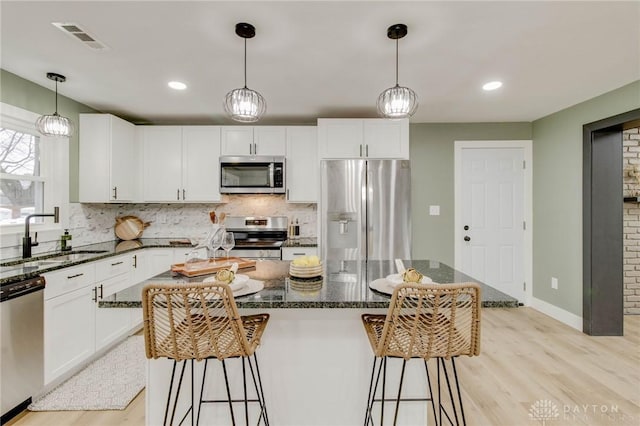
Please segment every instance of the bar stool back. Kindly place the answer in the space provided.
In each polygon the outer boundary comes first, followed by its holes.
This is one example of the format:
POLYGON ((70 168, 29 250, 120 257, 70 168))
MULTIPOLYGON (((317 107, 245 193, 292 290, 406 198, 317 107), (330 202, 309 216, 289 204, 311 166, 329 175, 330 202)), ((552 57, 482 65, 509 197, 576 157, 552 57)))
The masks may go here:
POLYGON ((429 390, 429 398, 419 400, 430 401, 437 425, 441 425, 443 413, 453 425, 453 420, 442 404, 440 381, 440 371, 444 372, 450 399, 456 424, 460 424, 445 361, 450 360, 454 374, 462 423, 466 424, 454 358, 462 355, 475 356, 480 354, 480 286, 476 283, 446 284, 425 284, 405 283, 396 287, 392 296, 387 315, 362 314, 362 320, 374 353, 374 357, 367 408, 364 425, 374 422, 371 414, 374 402, 381 402, 381 425, 384 420, 384 401, 394 401, 385 399, 386 364, 388 357, 402 358, 403 362, 395 410, 394 425, 396 424, 406 362, 412 358, 423 358, 429 390), (438 416, 435 407, 427 363, 430 358, 437 358, 438 374, 438 416), (382 370, 383 375, 382 398, 376 400, 376 392, 382 370), (376 376, 376 365, 380 360, 376 376))
POLYGON ((260 406, 259 424, 262 419, 268 425, 267 414, 257 360, 255 353, 269 318, 269 314, 263 314, 240 317, 231 289, 227 284, 216 282, 215 283, 163 284, 151 284, 144 287, 142 297, 146 356, 150 359, 165 358, 174 360, 163 425, 167 424, 169 408, 171 402, 177 363, 183 362, 169 423, 173 424, 187 360, 191 362, 191 405, 179 422, 181 424, 190 412, 192 425, 199 423, 200 413, 202 403, 217 402, 228 402, 231 413, 232 422, 235 426, 233 402, 244 402, 246 421, 248 425, 248 402, 257 402, 260 406), (203 394, 208 359, 219 359, 222 363, 228 400, 205 400, 203 394), (244 400, 232 400, 229 385, 225 360, 232 357, 241 357, 244 386, 244 400), (198 417, 194 424, 194 361, 205 361, 198 407, 198 417), (248 363, 257 397, 251 400, 247 398, 245 359, 248 363))

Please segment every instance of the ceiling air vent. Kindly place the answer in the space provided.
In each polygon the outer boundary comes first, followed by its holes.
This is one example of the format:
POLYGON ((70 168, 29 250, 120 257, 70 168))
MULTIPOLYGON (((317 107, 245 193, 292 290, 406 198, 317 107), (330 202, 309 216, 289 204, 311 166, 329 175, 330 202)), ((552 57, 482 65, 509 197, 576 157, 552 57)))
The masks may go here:
POLYGON ((80 41, 85 45, 95 50, 105 50, 109 48, 103 43, 99 41, 94 37, 84 30, 77 24, 73 23, 68 23, 54 22, 52 24, 66 34, 80 41))

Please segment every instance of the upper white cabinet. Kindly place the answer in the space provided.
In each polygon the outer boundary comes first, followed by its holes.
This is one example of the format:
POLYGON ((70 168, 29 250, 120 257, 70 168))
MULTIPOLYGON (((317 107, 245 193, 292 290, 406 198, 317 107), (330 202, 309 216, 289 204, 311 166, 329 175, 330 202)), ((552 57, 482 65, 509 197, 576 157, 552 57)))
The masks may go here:
POLYGON ((318 203, 319 169, 317 134, 317 128, 314 126, 289 126, 286 131, 286 150, 287 154, 286 161, 286 198, 288 202, 301 202, 318 203))
POLYGON ((145 126, 140 128, 143 147, 143 200, 151 202, 216 202, 221 200, 219 189, 220 126, 145 126))
POLYGON ((318 131, 319 153, 320 159, 361 158, 384 159, 388 158, 399 159, 409 159, 409 124, 408 119, 397 120, 379 119, 318 119, 318 131))
POLYGON ((129 202, 135 200, 138 190, 138 184, 137 173, 139 161, 137 151, 134 125, 110 114, 80 114, 79 119, 79 202, 129 202))
POLYGON ((276 156, 284 156, 286 152, 286 128, 283 126, 223 126, 221 133, 221 155, 253 155, 276 156))

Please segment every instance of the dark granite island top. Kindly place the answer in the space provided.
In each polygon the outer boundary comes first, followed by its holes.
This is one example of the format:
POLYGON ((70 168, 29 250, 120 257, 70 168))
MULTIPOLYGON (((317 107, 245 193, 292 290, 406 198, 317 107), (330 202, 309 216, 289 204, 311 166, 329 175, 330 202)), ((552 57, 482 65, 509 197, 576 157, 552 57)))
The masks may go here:
MULTIPOLYGON (((325 264, 324 278, 321 289, 314 291, 300 291, 292 288, 288 275, 289 261, 262 260, 258 261, 255 268, 239 270, 239 273, 264 282, 264 289, 257 293, 236 298, 236 303, 239 308, 257 309, 304 308, 328 309, 339 308, 388 308, 390 296, 369 289, 370 282, 396 272, 394 261, 375 261, 361 262, 351 261, 325 264)), ((482 287, 482 307, 518 307, 517 300, 456 270, 441 262, 426 260, 404 261, 406 267, 414 267, 437 283, 470 282, 478 282, 482 287)), ((99 302, 99 308, 141 308, 141 289, 148 283, 180 283, 199 282, 212 275, 206 275, 189 278, 168 271, 118 293, 99 302)))

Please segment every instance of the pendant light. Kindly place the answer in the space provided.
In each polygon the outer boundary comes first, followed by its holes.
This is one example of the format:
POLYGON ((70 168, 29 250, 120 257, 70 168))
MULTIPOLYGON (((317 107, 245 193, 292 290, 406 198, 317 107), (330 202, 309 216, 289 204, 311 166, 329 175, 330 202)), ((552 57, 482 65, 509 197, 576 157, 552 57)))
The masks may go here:
POLYGON ((263 116, 266 111, 266 102, 263 96, 258 92, 248 88, 246 84, 246 40, 255 36, 255 29, 253 25, 246 23, 237 23, 235 29, 235 31, 238 36, 244 39, 244 87, 233 90, 227 93, 224 102, 224 106, 225 110, 233 120, 241 122, 256 122, 263 116))
POLYGON ((388 38, 396 41, 396 85, 383 91, 378 98, 377 105, 378 111, 383 117, 393 119, 407 118, 413 115, 417 109, 418 105, 418 101, 416 93, 408 87, 403 87, 398 84, 398 40, 407 35, 407 26, 403 24, 396 24, 389 27, 387 31, 388 38))
POLYGON ((51 115, 42 115, 35 121, 36 129, 44 136, 65 137, 70 137, 73 133, 74 128, 73 123, 70 119, 59 115, 57 111, 58 105, 58 97, 57 86, 59 82, 61 83, 66 81, 66 77, 59 74, 49 72, 51 73, 47 73, 47 78, 56 82, 55 89, 55 112, 51 115))

